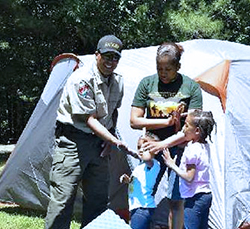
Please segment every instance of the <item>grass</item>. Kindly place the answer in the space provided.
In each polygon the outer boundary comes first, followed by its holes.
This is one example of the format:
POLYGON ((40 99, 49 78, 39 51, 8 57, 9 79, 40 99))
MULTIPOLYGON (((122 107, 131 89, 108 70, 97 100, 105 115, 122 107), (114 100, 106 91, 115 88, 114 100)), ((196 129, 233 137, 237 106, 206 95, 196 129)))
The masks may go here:
MULTIPOLYGON (((44 227, 44 221, 45 213, 29 209, 24 209, 16 205, 4 204, 0 204, 0 229, 43 229, 44 227)), ((81 224, 75 221, 72 221, 71 225, 71 229, 79 229, 81 224)))
POLYGON ((0 210, 0 229, 33 229, 31 228, 36 229, 44 228, 44 215, 41 213, 26 209, 23 209, 16 205, 2 204, 1 203, 0 210))
MULTIPOLYGON (((42 229, 44 228, 44 224, 45 212, 42 212, 30 209, 25 209, 19 206, 14 204, 10 204, 0 203, 0 229, 42 229)), ((71 229, 79 229, 80 227, 80 223, 79 223, 74 220, 73 220, 71 224, 71 229)), ((3 169, 6 162, 6 159, 0 158, 0 174, 3 169)))
POLYGON ((0 173, 1 173, 3 169, 8 158, 8 156, 4 155, 0 155, 0 173))

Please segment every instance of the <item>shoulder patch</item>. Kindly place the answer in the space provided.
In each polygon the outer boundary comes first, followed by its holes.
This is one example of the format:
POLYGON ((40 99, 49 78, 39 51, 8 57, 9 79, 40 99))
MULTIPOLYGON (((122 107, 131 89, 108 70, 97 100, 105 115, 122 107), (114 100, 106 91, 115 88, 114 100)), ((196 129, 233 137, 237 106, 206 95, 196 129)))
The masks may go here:
POLYGON ((90 89, 89 85, 82 83, 80 83, 78 93, 78 95, 82 97, 86 97, 89 93, 91 89, 90 89))

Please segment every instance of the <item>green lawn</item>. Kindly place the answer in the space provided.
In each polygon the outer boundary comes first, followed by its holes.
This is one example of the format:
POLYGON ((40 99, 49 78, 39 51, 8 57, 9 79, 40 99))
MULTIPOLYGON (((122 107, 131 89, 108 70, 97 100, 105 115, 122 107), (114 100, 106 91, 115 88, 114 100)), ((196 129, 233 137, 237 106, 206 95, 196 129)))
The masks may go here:
MULTIPOLYGON (((44 221, 45 213, 40 212, 28 209, 24 209, 18 206, 14 205, 10 205, 0 204, 0 229, 43 229, 44 227, 44 221)), ((71 229, 78 229, 80 228, 80 224, 74 221, 72 221, 71 225, 71 229)))
MULTIPOLYGON (((7 159, 6 155, 5 157, 0 155, 0 173, 1 173, 3 169, 7 159)), ((0 227, 0 229, 1 229, 1 228, 0 227)))
MULTIPOLYGON (((10 205, 0 204, 0 229, 39 229, 44 228, 44 220, 45 214, 43 213, 28 209, 24 209, 18 206, 14 205, 10 205)), ((72 221, 71 225, 71 229, 78 229, 80 228, 80 224, 74 221, 72 221)))
POLYGON ((41 213, 30 210, 23 209, 18 206, 12 205, 14 206, 1 204, 0 207, 0 228, 3 229, 33 229, 44 228, 44 215, 41 213))
MULTIPOLYGON (((43 229, 44 227, 44 221, 45 213, 29 209, 24 209, 19 206, 12 204, 6 204, 0 203, 0 229, 43 229)), ((75 222, 77 221, 72 221, 71 225, 71 229, 79 229, 80 227, 80 223, 75 222)), ((6 161, 2 159, 4 158, 0 158, 0 174, 3 169, 6 161)))

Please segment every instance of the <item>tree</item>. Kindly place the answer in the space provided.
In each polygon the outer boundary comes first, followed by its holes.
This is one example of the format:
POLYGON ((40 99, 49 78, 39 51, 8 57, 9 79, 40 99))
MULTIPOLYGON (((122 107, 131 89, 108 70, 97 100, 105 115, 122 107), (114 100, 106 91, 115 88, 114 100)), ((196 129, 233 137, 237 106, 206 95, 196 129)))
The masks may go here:
POLYGON ((237 1, 231 0, 219 0, 214 2, 213 7, 213 14, 215 19, 220 19, 223 23, 223 28, 220 32, 224 39, 227 40, 240 43, 246 44, 250 44, 250 26, 249 22, 250 18, 249 15, 250 5, 250 1, 248 0, 241 0, 237 1))
POLYGON ((172 9, 166 12, 166 17, 169 21, 170 30, 175 40, 180 41, 197 38, 211 38, 218 39, 222 37, 220 32, 223 28, 223 23, 221 20, 213 18, 213 11, 212 13, 213 6, 205 1, 204 0, 198 1, 183 0, 179 2, 178 8, 172 9))
POLYGON ((2 102, 0 110, 0 143, 5 143, 12 139, 17 140, 29 118, 49 76, 50 63, 57 54, 70 52, 80 55, 94 53, 99 38, 107 34, 113 34, 121 38, 126 49, 157 45, 167 40, 176 42, 197 38, 221 39, 250 44, 249 21, 250 0, 178 0, 174 1, 166 0, 84 0, 0 0, 1 11, 0 20, 0 66, 1 70, 0 85, 0 98, 2 102))

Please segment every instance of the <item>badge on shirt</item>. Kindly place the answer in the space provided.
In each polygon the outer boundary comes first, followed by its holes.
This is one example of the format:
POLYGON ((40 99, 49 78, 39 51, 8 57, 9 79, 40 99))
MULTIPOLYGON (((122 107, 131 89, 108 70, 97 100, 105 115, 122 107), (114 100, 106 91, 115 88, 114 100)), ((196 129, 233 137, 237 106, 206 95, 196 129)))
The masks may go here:
POLYGON ((90 90, 90 87, 88 85, 81 83, 80 83, 78 92, 79 96, 84 97, 85 97, 89 94, 90 90))

